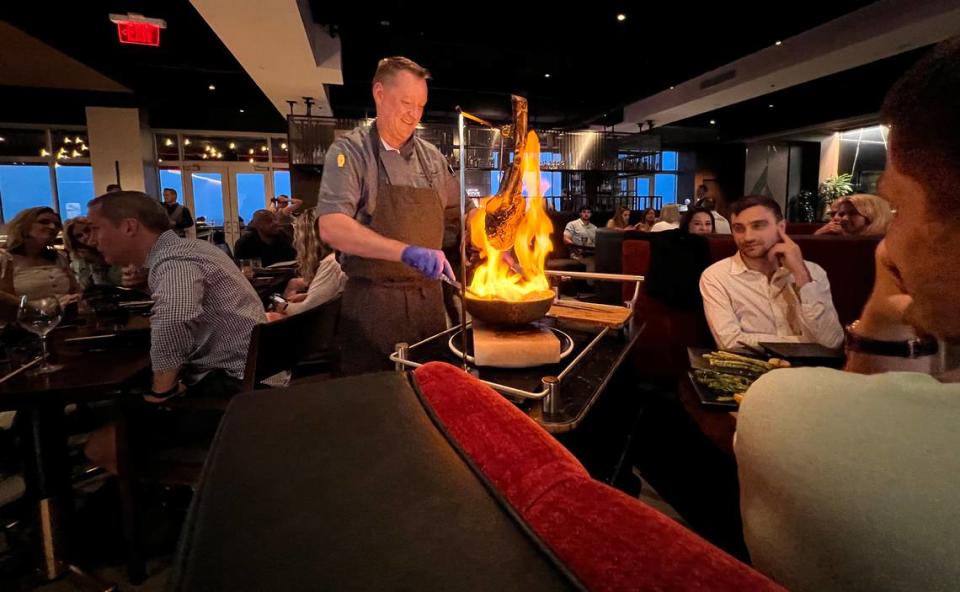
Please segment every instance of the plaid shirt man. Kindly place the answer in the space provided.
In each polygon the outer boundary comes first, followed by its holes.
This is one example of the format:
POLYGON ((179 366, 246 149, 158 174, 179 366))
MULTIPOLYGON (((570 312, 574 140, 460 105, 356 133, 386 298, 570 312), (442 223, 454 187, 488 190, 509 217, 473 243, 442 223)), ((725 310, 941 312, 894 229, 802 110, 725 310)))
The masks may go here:
POLYGON ((186 384, 193 384, 213 370, 222 369, 233 378, 242 379, 248 351, 251 331, 255 324, 266 322, 264 310, 256 291, 226 254, 210 243, 180 238, 171 230, 160 235, 145 262, 149 270, 148 282, 154 302, 151 319, 151 359, 154 372, 182 368, 181 377, 186 384))

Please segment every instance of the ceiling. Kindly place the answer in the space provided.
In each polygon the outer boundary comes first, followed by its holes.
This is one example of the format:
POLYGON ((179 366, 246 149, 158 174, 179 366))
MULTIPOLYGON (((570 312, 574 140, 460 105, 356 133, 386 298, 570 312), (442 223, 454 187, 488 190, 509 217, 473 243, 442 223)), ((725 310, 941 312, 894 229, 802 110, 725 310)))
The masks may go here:
MULTIPOLYGON (((565 127, 619 123, 624 106, 864 6, 870 2, 842 0, 760 4, 732 9, 729 3, 649 3, 596 1, 574 10, 546 3, 486 3, 471 14, 445 3, 399 0, 371 3, 298 0, 309 4, 314 19, 340 40, 344 84, 328 87, 333 113, 340 118, 372 115, 370 81, 378 58, 402 53, 433 71, 426 120, 451 121, 456 106, 492 119, 507 119, 511 92, 529 97, 533 125, 565 127)), ((145 107, 152 127, 218 130, 284 131, 282 116, 188 1, 102 0, 58 4, 55 19, 46 4, 0 8, 0 18, 133 91, 133 95, 79 90, 62 91, 0 86, 0 121, 83 123, 85 103, 145 107), (120 45, 108 14, 134 12, 168 21, 159 48, 120 45)), ((916 57, 910 53, 683 121, 675 126, 677 137, 735 139, 835 118, 834 112, 874 110, 888 85, 916 57)))
POLYGON ((55 8, 43 2, 4 2, 0 10, 0 19, 90 67, 134 92, 134 96, 77 90, 67 92, 0 85, 0 121, 16 122, 84 124, 84 104, 112 106, 138 106, 146 109, 152 127, 222 130, 283 131, 285 127, 283 118, 190 4, 186 1, 98 0, 55 4, 55 8), (109 19, 109 14, 130 12, 166 20, 167 28, 161 31, 160 47, 121 45, 118 41, 116 27, 109 19), (213 83, 215 91, 207 89, 213 83))
POLYGON ((589 123, 617 123, 621 106, 657 92, 856 9, 871 2, 842 0, 791 3, 757 4, 758 8, 731 9, 730 3, 659 2, 653 3, 590 1, 589 8, 561 9, 559 4, 511 2, 495 7, 481 3, 473 14, 454 10, 449 3, 394 0, 370 4, 309 0, 315 20, 327 26, 341 38, 344 85, 330 88, 335 113, 358 117, 370 112, 369 84, 378 58, 402 53, 433 71, 428 116, 449 117, 456 105, 489 117, 508 117, 510 92, 529 97, 531 118, 543 124, 577 127, 589 123), (616 20, 621 12, 627 19, 616 20))

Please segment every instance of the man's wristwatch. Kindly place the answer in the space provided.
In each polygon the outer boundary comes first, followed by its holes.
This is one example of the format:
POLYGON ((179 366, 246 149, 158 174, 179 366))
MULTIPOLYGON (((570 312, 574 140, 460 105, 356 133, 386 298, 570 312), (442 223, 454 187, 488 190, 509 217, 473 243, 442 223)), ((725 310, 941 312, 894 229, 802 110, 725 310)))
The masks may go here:
POLYGON ((845 346, 847 350, 867 354, 883 356, 907 358, 911 359, 933 355, 937 353, 939 348, 937 339, 929 336, 917 337, 912 339, 893 341, 882 340, 861 336, 855 332, 859 321, 855 321, 845 328, 845 346))

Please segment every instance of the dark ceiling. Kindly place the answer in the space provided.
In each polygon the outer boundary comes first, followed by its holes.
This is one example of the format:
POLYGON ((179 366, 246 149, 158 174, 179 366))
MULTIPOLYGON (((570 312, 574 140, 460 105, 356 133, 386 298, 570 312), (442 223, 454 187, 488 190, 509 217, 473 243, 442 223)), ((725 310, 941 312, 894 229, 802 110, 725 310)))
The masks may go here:
POLYGON ((0 121, 51 123, 85 123, 84 105, 141 106, 148 112, 150 125, 157 128, 178 128, 220 130, 285 131, 285 121, 202 18, 186 0, 90 0, 52 5, 41 2, 3 2, 0 18, 133 90, 135 97, 106 93, 90 94, 79 92, 0 87, 0 121), (116 25, 108 20, 111 13, 125 14, 129 12, 166 20, 167 28, 161 31, 160 47, 122 45, 118 42, 116 25))
POLYGON ((931 47, 928 46, 799 85, 674 123, 671 127, 714 130, 721 141, 734 141, 810 127, 879 112, 886 93, 895 81, 931 47))
POLYGON ((521 2, 469 4, 474 13, 449 3, 396 0, 374 3, 309 0, 315 20, 341 37, 344 85, 330 88, 335 113, 359 117, 370 111, 369 84, 378 58, 402 53, 433 71, 428 115, 448 116, 456 105, 493 117, 508 115, 510 92, 529 97, 531 116, 543 123, 575 127, 588 123, 617 123, 621 106, 650 95, 871 3, 847 0, 764 3, 753 9, 743 3, 735 9, 730 3, 596 1, 566 6, 559 2, 521 2), (598 118, 609 111, 610 115, 604 122, 598 118), (621 12, 627 18, 621 22, 616 19, 621 12))
MULTIPOLYGON (((668 2, 650 3, 596 1, 574 7, 543 2, 476 5, 474 14, 448 3, 396 0, 376 3, 309 1, 315 19, 341 39, 344 85, 329 87, 334 113, 341 118, 371 115, 370 81, 377 59, 401 53, 422 63, 434 73, 426 119, 449 121, 455 105, 492 118, 506 118, 510 92, 528 96, 533 123, 543 126, 579 127, 590 123, 617 124, 623 106, 868 4, 864 1, 843 0, 756 4, 756 8, 719 3, 668 2)), ((59 4, 3 3, 0 18, 134 90, 134 96, 0 87, 0 121, 84 123, 84 104, 138 105, 147 109, 150 125, 157 128, 284 131, 283 119, 187 0, 98 0, 59 4), (159 48, 120 45, 108 14, 134 12, 168 21, 159 48)), ((887 86, 913 58, 907 55, 801 86, 679 123, 679 127, 712 129, 706 122, 715 118, 717 135, 726 140, 833 119, 836 111, 873 111, 887 86)))

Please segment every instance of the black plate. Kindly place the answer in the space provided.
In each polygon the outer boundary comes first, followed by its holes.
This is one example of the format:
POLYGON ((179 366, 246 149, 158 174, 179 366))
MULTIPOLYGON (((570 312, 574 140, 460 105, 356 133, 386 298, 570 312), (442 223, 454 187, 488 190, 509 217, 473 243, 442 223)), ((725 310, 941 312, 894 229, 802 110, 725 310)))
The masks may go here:
POLYGON ((688 372, 688 377, 701 402, 704 406, 728 409, 733 410, 737 410, 739 406, 737 402, 733 400, 729 401, 718 401, 716 397, 725 395, 722 393, 718 393, 712 389, 702 384, 697 380, 693 369, 688 372))

